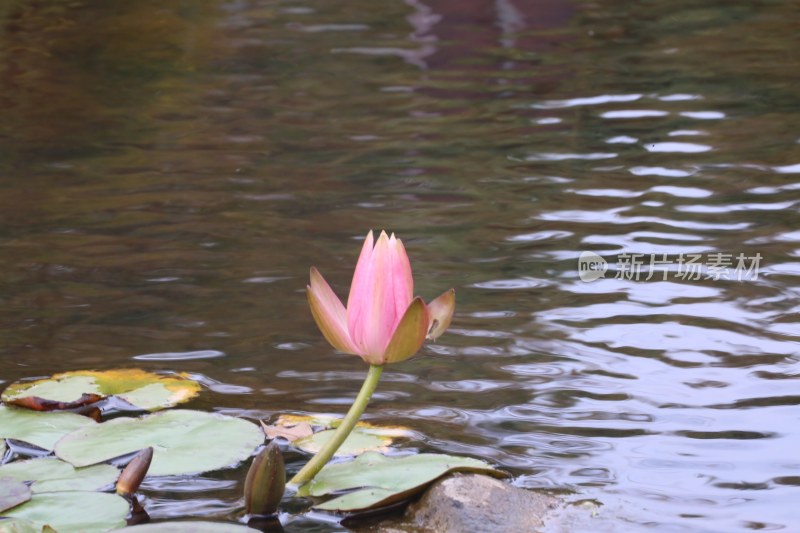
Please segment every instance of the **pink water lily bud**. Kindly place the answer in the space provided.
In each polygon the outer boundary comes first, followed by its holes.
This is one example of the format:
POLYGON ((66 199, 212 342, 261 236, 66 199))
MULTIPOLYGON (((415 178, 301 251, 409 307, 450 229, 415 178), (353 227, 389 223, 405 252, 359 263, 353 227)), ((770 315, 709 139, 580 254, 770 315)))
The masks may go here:
POLYGON ((307 294, 312 314, 323 335, 334 348, 347 353, 358 355, 368 364, 379 365, 403 361, 417 353, 426 338, 434 339, 441 335, 450 324, 455 307, 455 293, 452 288, 427 305, 421 298, 413 296, 413 281, 410 263, 401 240, 382 231, 376 243, 371 230, 366 238, 355 269, 346 308, 317 270, 312 266, 307 294))

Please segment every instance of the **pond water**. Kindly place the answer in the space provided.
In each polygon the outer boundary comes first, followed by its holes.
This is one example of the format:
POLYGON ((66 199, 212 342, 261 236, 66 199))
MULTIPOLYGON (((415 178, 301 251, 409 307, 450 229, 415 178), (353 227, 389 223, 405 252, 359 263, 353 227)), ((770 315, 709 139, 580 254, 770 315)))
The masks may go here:
MULTIPOLYGON (((428 299, 453 286, 459 301, 452 329, 413 360, 388 368, 367 413, 371 422, 408 425, 419 435, 406 447, 486 458, 512 473, 519 486, 560 490, 602 503, 598 513, 614 531, 800 530, 800 306, 800 98, 797 5, 791 1, 467 0, 251 0, 102 2, 5 0, 0 8, 0 384, 69 370, 129 367, 191 373, 209 388, 191 407, 257 418, 286 413, 343 413, 367 370, 357 357, 333 353, 312 322, 304 293, 309 266, 316 265, 341 295, 345 295, 362 238, 370 228, 394 230, 405 242, 415 271, 417 293, 428 299), (582 251, 593 251, 609 263, 600 280, 577 266, 582 251)), ((145 505, 153 518, 235 516, 244 470, 149 483, 145 505)), ((340 531, 341 525, 307 519, 288 523, 286 531, 340 531)))

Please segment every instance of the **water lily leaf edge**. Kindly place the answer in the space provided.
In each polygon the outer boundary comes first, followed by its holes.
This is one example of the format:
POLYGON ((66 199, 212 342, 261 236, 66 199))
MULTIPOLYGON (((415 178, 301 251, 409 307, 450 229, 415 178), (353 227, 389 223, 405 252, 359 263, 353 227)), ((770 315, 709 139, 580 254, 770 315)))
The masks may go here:
POLYGON ((7 406, 0 405, 0 437, 7 439, 15 439, 38 447, 48 451, 52 451, 57 441, 69 433, 81 428, 98 424, 93 419, 76 414, 65 412, 42 412, 7 406))
POLYGON ((443 476, 456 472, 478 473, 500 478, 509 477, 506 473, 496 469, 487 463, 473 458, 440 454, 421 454, 398 457, 387 457, 374 452, 368 452, 347 463, 336 463, 325 467, 312 482, 300 487, 297 495, 318 497, 338 494, 334 498, 312 506, 318 510, 346 513, 355 513, 373 510, 409 499, 443 476))
POLYGON ((126 524, 126 518, 130 511, 130 504, 123 498, 115 494, 91 491, 76 491, 72 492, 54 492, 34 494, 28 502, 1 513, 0 517, 10 517, 33 523, 39 530, 48 525, 56 531, 80 531, 84 533, 102 532, 110 529, 122 527, 126 524))
POLYGON ((120 418, 72 432, 58 441, 55 447, 56 456, 78 468, 108 461, 134 453, 151 445, 154 449, 154 456, 147 475, 158 476, 196 474, 225 468, 235 465, 248 458, 264 440, 264 435, 258 426, 246 420, 217 413, 189 410, 174 409, 154 413, 135 418, 120 418))
POLYGON ((30 488, 33 493, 75 491, 95 491, 113 485, 119 476, 120 470, 112 465, 104 464, 98 464, 80 468, 76 468, 72 465, 55 457, 46 457, 16 461, 0 466, 0 479, 7 478, 20 482, 30 483, 30 488))
POLYGON ((13 383, 4 390, 0 399, 8 403, 20 402, 27 398, 37 398, 45 402, 63 402, 67 403, 79 401, 82 396, 88 394, 97 395, 99 399, 115 396, 140 409, 151 411, 171 407, 189 400, 198 395, 202 388, 201 384, 183 374, 167 375, 157 374, 138 369, 119 369, 104 371, 92 371, 84 370, 56 374, 48 378, 32 381, 21 381, 13 383))
POLYGON ((24 483, 13 479, 0 476, 0 513, 14 508, 30 500, 32 496, 30 488, 24 483))

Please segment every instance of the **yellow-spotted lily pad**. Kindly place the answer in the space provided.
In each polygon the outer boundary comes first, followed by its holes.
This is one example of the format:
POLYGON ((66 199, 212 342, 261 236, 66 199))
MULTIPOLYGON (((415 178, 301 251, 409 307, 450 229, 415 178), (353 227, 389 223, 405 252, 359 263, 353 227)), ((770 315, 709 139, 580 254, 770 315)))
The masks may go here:
MULTIPOLYGON (((47 525, 59 533, 85 533, 104 532, 110 529, 123 527, 126 523, 125 519, 130 510, 129 503, 123 498, 114 494, 95 492, 73 491, 75 492, 52 492, 36 494, 27 502, 1 513, 0 517, 18 518, 22 524, 31 523, 39 532, 47 525)), ((0 531, 3 531, 4 521, 0 521, 0 531)))
POLYGON ((65 435, 77 429, 97 425, 92 419, 68 412, 53 412, 43 413, 0 405, 0 438, 19 440, 49 451, 53 450, 56 441, 65 435))
MULTIPOLYGON (((322 415, 281 415, 272 426, 262 425, 268 438, 283 437, 296 448, 307 453, 316 454, 333 435, 341 420, 333 417, 322 415)), ((393 427, 373 425, 367 422, 358 422, 356 426, 334 455, 338 457, 358 455, 368 451, 386 452, 390 446, 400 438, 409 438, 413 436, 413 432, 406 428, 397 426, 393 427)))
POLYGON ((189 400, 196 396, 202 388, 200 384, 181 375, 165 376, 148 372, 138 369, 124 369, 107 371, 79 371, 56 374, 50 378, 29 382, 16 382, 6 388, 2 395, 3 402, 31 409, 45 411, 73 408, 92 403, 113 396, 120 399, 138 409, 150 411, 171 407, 189 400))
POLYGON ((0 479, 6 478, 30 484, 30 488, 33 493, 72 491, 87 491, 98 490, 113 484, 119 475, 119 470, 115 467, 107 464, 95 465, 77 469, 68 463, 52 457, 12 462, 0 467, 0 479))
MULTIPOLYGON (((372 434, 362 428, 355 427, 333 456, 338 457, 359 455, 368 451, 386 452, 393 441, 392 437, 386 437, 378 435, 372 434)), ((336 430, 331 429, 318 432, 310 436, 296 440, 291 445, 307 453, 316 454, 332 437, 336 430)))
POLYGON ((137 452, 148 447, 153 447, 153 457, 147 475, 158 476, 201 473, 234 465, 249 457, 264 440, 263 432, 254 424, 245 420, 219 414, 188 410, 168 410, 137 418, 119 418, 77 430, 59 440, 55 447, 56 456, 78 467, 92 465, 137 452))
POLYGON ((417 494, 438 478, 450 472, 463 471, 486 474, 496 477, 508 477, 505 473, 495 469, 487 463, 471 458, 439 454, 421 454, 398 457, 387 457, 378 453, 368 452, 347 463, 336 463, 326 465, 311 482, 301 487, 300 495, 317 497, 345 493, 325 502, 314 506, 315 509, 347 513, 353 513, 375 509, 403 501, 417 494))

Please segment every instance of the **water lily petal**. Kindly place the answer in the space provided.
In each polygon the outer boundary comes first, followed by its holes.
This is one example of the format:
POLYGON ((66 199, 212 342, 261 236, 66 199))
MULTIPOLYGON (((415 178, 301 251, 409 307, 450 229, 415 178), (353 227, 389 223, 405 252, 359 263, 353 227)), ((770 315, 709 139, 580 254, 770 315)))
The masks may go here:
POLYGON ((391 268, 392 254, 390 240, 386 232, 382 231, 370 252, 366 248, 372 244, 372 232, 368 235, 358 263, 351 288, 351 296, 348 301, 347 316, 348 331, 353 342, 358 348, 361 355, 381 356, 399 320, 394 303, 394 281, 391 268))
POLYGON ((449 326, 451 322, 455 307, 455 291, 451 288, 428 304, 429 317, 430 321, 428 328, 427 337, 432 340, 434 340, 444 333, 449 326))
POLYGON ((387 346, 382 359, 384 363, 394 363, 403 361, 415 355, 422 345, 428 330, 429 319, 427 307, 421 298, 417 297, 412 301, 393 334, 387 346))
POLYGON ((386 232, 382 231, 375 245, 371 259, 372 267, 371 275, 372 279, 372 298, 369 304, 369 314, 362 318, 363 331, 361 332, 365 350, 369 354, 382 354, 390 339, 400 319, 394 304, 394 288, 395 282, 392 269, 392 252, 390 240, 386 232))
POLYGON ((410 262, 403 244, 400 239, 396 239, 393 233, 389 240, 391 255, 391 276, 393 283, 395 310, 395 316, 398 321, 405 312, 413 298, 413 292, 414 284, 410 262))
POLYGON ((373 233, 371 229, 364 242, 354 273, 347 302, 346 319, 350 338, 359 349, 359 353, 363 353, 367 349, 364 342, 365 320, 369 316, 373 290, 373 268, 372 259, 374 243, 373 233))
POLYGON ((316 268, 312 267, 310 273, 311 284, 307 288, 307 295, 312 314, 320 330, 328 342, 337 349, 344 352, 355 354, 360 353, 351 339, 347 328, 346 311, 341 302, 316 268))

